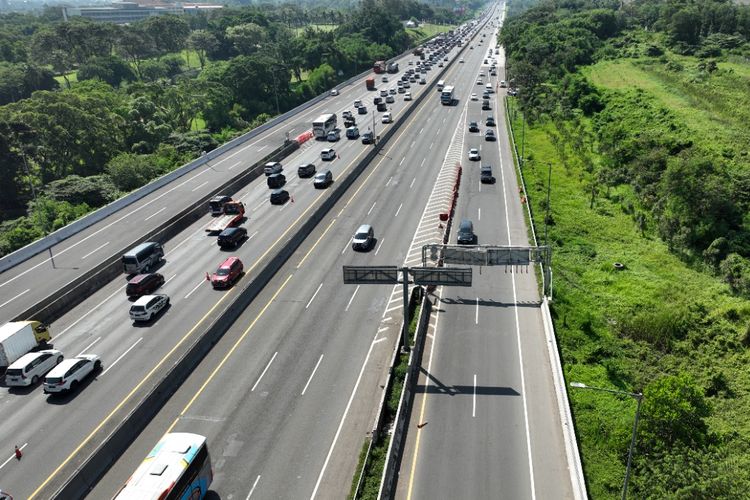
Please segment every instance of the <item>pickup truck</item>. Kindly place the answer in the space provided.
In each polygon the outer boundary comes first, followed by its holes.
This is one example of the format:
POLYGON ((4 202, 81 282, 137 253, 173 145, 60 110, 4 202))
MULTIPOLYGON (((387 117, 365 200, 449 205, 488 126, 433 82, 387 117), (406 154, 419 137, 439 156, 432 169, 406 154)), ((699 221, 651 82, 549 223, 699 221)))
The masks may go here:
POLYGON ((241 223, 244 219, 245 209, 243 203, 238 201, 231 201, 224 204, 223 209, 223 215, 220 216, 214 219, 213 222, 206 227, 206 232, 211 233, 220 233, 229 227, 233 227, 241 223))

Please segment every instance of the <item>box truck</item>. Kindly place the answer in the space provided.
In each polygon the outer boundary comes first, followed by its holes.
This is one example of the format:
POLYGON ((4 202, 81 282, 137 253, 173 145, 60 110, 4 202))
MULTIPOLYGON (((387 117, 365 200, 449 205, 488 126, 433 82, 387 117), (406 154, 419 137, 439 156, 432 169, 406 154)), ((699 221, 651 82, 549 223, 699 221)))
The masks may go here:
POLYGON ((0 369, 4 370, 10 365, 22 356, 38 346, 44 346, 51 338, 48 326, 38 321, 17 321, 7 323, 0 327, 0 369))

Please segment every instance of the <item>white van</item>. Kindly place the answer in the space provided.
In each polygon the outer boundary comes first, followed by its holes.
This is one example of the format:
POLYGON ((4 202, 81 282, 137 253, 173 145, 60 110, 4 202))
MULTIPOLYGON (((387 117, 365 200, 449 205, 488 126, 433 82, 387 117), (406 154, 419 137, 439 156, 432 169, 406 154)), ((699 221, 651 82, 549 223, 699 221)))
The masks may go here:
POLYGON ((60 350, 49 349, 26 354, 17 360, 8 367, 5 374, 6 385, 11 386, 24 386, 35 385, 48 372, 65 359, 63 354, 60 350))
POLYGON ((493 87, 491 83, 487 83, 485 86, 485 90, 489 93, 493 93, 494 92, 493 87))
POLYGON ((158 242, 145 242, 133 248, 122 256, 123 269, 125 274, 137 274, 143 271, 147 271, 162 259, 164 255, 163 247, 158 242))
POLYGON ((442 91, 445 84, 444 80, 439 80, 437 84, 437 91, 442 91))

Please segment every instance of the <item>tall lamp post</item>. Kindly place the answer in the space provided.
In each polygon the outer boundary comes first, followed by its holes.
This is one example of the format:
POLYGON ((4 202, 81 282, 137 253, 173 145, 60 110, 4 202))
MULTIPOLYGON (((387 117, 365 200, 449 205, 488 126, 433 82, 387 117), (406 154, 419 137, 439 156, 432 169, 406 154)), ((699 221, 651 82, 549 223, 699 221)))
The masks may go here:
POLYGON ((570 385, 575 388, 585 389, 627 396, 635 398, 637 401, 637 407, 628 454, 626 470, 622 491, 621 499, 626 500, 631 467, 632 456, 635 444, 641 406, 643 395, 642 393, 633 393, 625 391, 616 390, 589 386, 580 382, 571 382, 570 385))

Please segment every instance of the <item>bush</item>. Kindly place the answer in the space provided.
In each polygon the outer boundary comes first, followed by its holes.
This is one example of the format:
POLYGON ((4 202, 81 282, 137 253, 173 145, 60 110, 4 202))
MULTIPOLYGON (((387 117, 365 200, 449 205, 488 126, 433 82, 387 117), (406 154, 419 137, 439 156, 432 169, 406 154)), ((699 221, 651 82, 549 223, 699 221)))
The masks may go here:
POLYGON ((144 185, 161 173, 152 155, 137 155, 129 153, 122 153, 109 161, 105 169, 108 175, 115 186, 122 191, 128 192, 138 188, 144 185))
POLYGON ((117 190, 110 177, 104 175, 100 175, 85 177, 81 177, 77 175, 71 175, 62 179, 51 182, 44 187, 43 194, 50 199, 57 201, 65 201, 75 205, 86 204, 93 207, 103 206, 117 198, 117 190))

